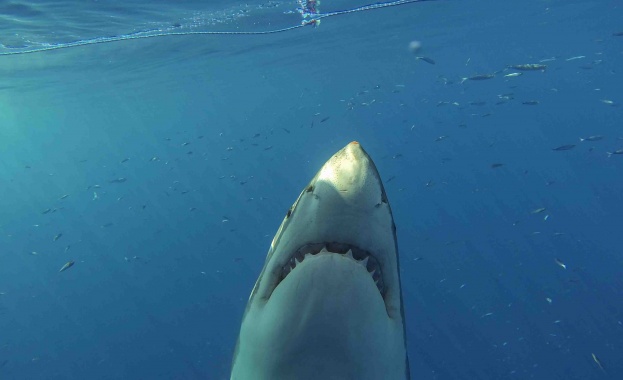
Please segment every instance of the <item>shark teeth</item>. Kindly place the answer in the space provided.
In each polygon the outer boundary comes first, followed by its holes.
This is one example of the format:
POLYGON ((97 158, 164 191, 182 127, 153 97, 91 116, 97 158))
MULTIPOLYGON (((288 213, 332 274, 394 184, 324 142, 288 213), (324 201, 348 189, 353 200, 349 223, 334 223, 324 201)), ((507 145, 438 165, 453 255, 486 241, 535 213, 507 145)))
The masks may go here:
POLYGON ((346 256, 354 260, 353 253, 352 255, 352 251, 353 250, 349 249, 346 254, 346 256))
POLYGON ((302 262, 307 258, 320 254, 339 254, 348 258, 363 266, 370 274, 381 294, 384 298, 385 290, 380 265, 375 257, 366 251, 350 245, 342 243, 319 243, 317 244, 308 244, 298 249, 285 264, 282 268, 280 278, 277 285, 293 270, 302 262))
POLYGON ((369 257, 367 257, 363 260, 359 262, 363 265, 363 266, 367 268, 367 264, 369 259, 369 257))

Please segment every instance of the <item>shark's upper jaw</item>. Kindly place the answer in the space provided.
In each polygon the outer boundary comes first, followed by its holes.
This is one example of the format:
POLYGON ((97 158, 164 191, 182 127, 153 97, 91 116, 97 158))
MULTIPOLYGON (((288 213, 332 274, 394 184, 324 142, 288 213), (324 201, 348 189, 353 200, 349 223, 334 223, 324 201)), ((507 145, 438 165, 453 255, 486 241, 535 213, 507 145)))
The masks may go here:
POLYGON ((400 312, 400 294, 397 267, 397 257, 394 225, 390 207, 378 172, 373 162, 357 142, 353 142, 337 153, 327 162, 312 180, 289 210, 271 245, 271 250, 261 278, 255 289, 262 300, 268 302, 273 292, 292 269, 296 270, 297 262, 304 262, 306 255, 319 255, 323 250, 348 257, 352 255, 354 261, 364 265, 375 283, 384 302, 389 316, 396 317, 400 312))
POLYGON ((350 259, 355 264, 361 265, 367 270, 378 289, 381 297, 384 297, 384 291, 383 278, 379 263, 372 253, 354 246, 348 244, 331 242, 325 243, 307 244, 297 250, 282 268, 280 277, 275 288, 298 266, 307 258, 318 255, 334 254, 338 254, 350 259))

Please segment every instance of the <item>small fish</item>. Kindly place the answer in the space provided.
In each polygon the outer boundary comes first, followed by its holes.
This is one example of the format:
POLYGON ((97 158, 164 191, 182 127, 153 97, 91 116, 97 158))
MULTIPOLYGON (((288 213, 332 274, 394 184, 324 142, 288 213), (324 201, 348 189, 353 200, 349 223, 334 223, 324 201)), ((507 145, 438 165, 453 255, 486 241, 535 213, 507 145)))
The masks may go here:
POLYGON ((121 177, 111 180, 107 181, 110 183, 122 183, 127 181, 127 179, 123 177, 121 177))
POLYGON ((572 61, 574 60, 586 58, 586 56, 582 55, 580 56, 576 56, 569 58, 566 59, 566 61, 572 61))
POLYGON ((324 123, 326 121, 330 119, 330 116, 328 116, 320 120, 320 123, 324 123))
POLYGON ((68 269, 74 265, 74 261, 70 261, 63 265, 59 271, 59 273, 64 271, 68 269))
POLYGON ((477 75, 469 77, 462 78, 461 84, 462 83, 467 80, 478 81, 486 80, 494 78, 496 76, 493 74, 479 74, 481 75, 477 75))
POLYGON ((56 235, 55 235, 53 239, 53 241, 56 241, 62 237, 63 235, 64 234, 60 233, 56 235))
POLYGON ((526 101, 522 102, 522 104, 527 105, 538 105, 539 103, 539 101, 535 100, 528 100, 530 101, 526 101))
POLYGON ((97 200, 99 198, 97 193, 95 192, 93 192, 93 200, 97 200))
POLYGON ((623 153, 623 149, 619 149, 612 152, 606 152, 609 158, 610 157, 613 155, 622 155, 623 153))
POLYGON ((542 212, 546 210, 546 208, 544 207, 540 208, 538 208, 532 211, 531 210, 531 214, 537 214, 542 212))
POLYGON ((267 151, 272 149, 273 147, 274 146, 269 146, 263 149, 265 150, 263 151, 267 151))
POLYGON ((447 138, 448 136, 443 135, 438 137, 434 140, 437 142, 441 141, 447 138))
POLYGON ((481 316, 481 318, 493 315, 493 313, 491 312, 489 312, 481 316))
POLYGON ((418 56, 417 55, 416 60, 421 60, 430 64, 433 65, 436 63, 433 59, 426 57, 422 56, 418 56))
POLYGON ((49 208, 41 212, 43 214, 47 214, 51 211, 53 210, 49 208))
POLYGON ((547 65, 541 64, 521 64, 517 65, 509 65, 508 68, 510 68, 523 71, 532 71, 545 70, 547 67, 547 65))
POLYGON ((504 77, 517 77, 523 75, 523 73, 519 72, 514 72, 504 75, 504 77))
POLYGON ((375 99, 371 100, 372 101, 365 103, 367 102, 362 102, 361 105, 365 106, 369 106, 375 103, 377 101, 375 99))
POLYGON ((573 149, 576 146, 572 144, 568 144, 570 145, 563 145, 556 148, 554 148, 551 150, 558 151, 564 151, 573 149))
POLYGON ((58 199, 62 200, 65 199, 70 195, 66 194, 64 195, 63 195, 58 199))
POLYGON ((603 372, 605 372, 605 370, 602 365, 600 361, 593 352, 592 354, 591 352, 592 357, 594 361, 603 372))
POLYGON ((503 166, 505 164, 499 163, 495 163, 491 165, 491 168, 498 168, 503 166))
POLYGON ((552 304, 552 299, 548 297, 547 296, 546 301, 550 304, 552 304))
POLYGON ((566 265, 559 259, 557 258, 556 257, 555 262, 556 264, 564 269, 567 269, 566 265))
POLYGON ((131 159, 129 158, 125 158, 121 160, 120 163, 124 163, 129 161, 131 159))
POLYGON ((615 102, 611 100, 607 99, 601 99, 600 101, 605 104, 610 105, 615 105, 615 102))
POLYGON ((290 132, 288 129, 284 128, 281 129, 283 130, 287 133, 289 134, 290 132))
POLYGON ((611 35, 616 36, 623 36, 623 32, 615 32, 611 35))
POLYGON ((580 138, 580 142, 587 141, 598 141, 603 139, 603 136, 599 135, 594 135, 596 136, 591 136, 584 138, 580 138))

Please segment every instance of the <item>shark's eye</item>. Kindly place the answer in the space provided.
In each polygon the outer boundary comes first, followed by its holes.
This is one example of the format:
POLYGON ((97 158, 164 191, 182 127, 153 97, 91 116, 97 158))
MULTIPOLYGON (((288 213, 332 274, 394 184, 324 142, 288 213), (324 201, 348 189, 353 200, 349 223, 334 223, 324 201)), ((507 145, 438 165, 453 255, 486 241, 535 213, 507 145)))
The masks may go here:
POLYGON ((292 212, 292 208, 291 208, 287 211, 286 218, 289 218, 290 217, 292 212))
POLYGON ((313 192, 314 188, 314 186, 310 184, 306 189, 306 192, 313 192))

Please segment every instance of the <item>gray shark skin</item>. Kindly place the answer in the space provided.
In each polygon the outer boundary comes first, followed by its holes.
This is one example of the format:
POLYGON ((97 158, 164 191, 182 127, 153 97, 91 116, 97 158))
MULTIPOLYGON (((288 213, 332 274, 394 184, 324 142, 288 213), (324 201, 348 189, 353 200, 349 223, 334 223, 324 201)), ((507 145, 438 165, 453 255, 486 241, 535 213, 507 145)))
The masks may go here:
POLYGON ((232 365, 231 380, 369 380, 404 380, 410 378, 405 336, 405 325, 400 282, 395 227, 391 210, 378 172, 372 160, 358 142, 351 142, 328 160, 288 211, 272 242, 262 271, 251 293, 243 318, 232 365))

